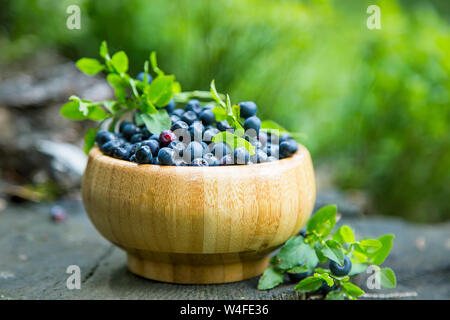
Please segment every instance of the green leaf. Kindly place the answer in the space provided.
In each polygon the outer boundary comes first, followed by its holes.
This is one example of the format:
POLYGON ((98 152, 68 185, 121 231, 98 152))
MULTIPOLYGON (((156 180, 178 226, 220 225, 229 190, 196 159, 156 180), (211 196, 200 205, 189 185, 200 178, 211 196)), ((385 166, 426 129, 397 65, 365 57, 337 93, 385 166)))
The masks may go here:
POLYGON ((72 120, 83 120, 87 119, 87 115, 86 117, 79 109, 79 103, 75 101, 69 101, 62 106, 60 110, 60 114, 65 117, 72 120))
POLYGON ((84 151, 87 155, 91 149, 95 144, 95 137, 98 131, 98 129, 96 128, 91 128, 85 133, 84 140, 84 151))
POLYGON ((326 281, 327 285, 331 287, 334 285, 334 280, 327 272, 321 273, 318 272, 314 273, 313 277, 326 281))
POLYGON ((380 283, 382 287, 386 288, 391 289, 396 287, 396 278, 395 274, 391 268, 381 268, 380 273, 380 283))
POLYGON ((212 111, 214 114, 217 121, 222 121, 227 119, 227 115, 225 109, 220 107, 214 107, 212 110, 212 111))
POLYGON ((261 123, 261 129, 274 130, 275 132, 277 129, 280 133, 284 133, 288 132, 287 129, 286 129, 274 121, 270 120, 263 120, 261 123))
POLYGON ((263 274, 260 278, 258 282, 258 290, 266 290, 271 289, 282 283, 283 283, 284 275, 282 271, 277 269, 273 267, 270 267, 265 270, 263 274))
POLYGON ((103 104, 108 111, 113 115, 119 110, 120 110, 120 106, 118 105, 117 101, 113 100, 106 100, 102 102, 104 103, 103 104))
POLYGON ((345 282, 347 283, 342 284, 342 290, 349 296, 354 297, 358 297, 366 293, 357 286, 349 282, 345 282))
POLYGON ((111 61, 112 64, 118 73, 122 74, 128 71, 128 64, 129 64, 127 55, 126 54, 124 51, 119 51, 112 56, 111 61))
POLYGON ((169 103, 172 98, 173 94, 173 80, 174 80, 173 76, 158 76, 146 89, 145 93, 147 94, 151 102, 158 107, 164 107, 169 103))
POLYGON ((156 52, 152 51, 150 55, 150 62, 153 70, 157 75, 162 76, 164 75, 164 72, 160 69, 159 68, 157 63, 156 52))
POLYGON ((327 261, 327 257, 322 253, 322 246, 319 241, 314 244, 314 249, 317 256, 321 264, 325 263, 327 261))
POLYGON ((337 241, 333 240, 327 240, 321 249, 322 254, 328 258, 329 259, 336 262, 340 265, 344 265, 344 258, 345 256, 343 250, 341 246, 337 241))
POLYGON ((96 74, 100 72, 104 69, 104 65, 101 64, 98 60, 90 58, 81 58, 76 62, 76 66, 77 66, 79 70, 86 74, 91 76, 96 74))
POLYGON ((215 80, 212 80, 210 86, 210 91, 213 98, 222 108, 226 109, 226 105, 224 101, 221 99, 219 94, 215 86, 215 80))
POLYGON ((352 262, 352 267, 350 273, 349 271, 349 276, 353 276, 361 273, 366 271, 368 267, 368 265, 367 264, 357 263, 353 263, 353 260, 352 262))
POLYGON ((307 232, 312 233, 318 234, 321 238, 325 238, 330 233, 334 226, 336 222, 336 216, 337 208, 334 204, 320 208, 322 209, 318 210, 308 222, 307 227, 307 232))
POLYGON ((344 292, 335 290, 328 293, 326 297, 326 300, 344 300, 345 298, 344 292))
POLYGON ((236 104, 232 106, 232 112, 235 118, 236 119, 240 119, 240 106, 236 104))
POLYGON ((127 96, 127 92, 126 90, 128 86, 128 84, 123 78, 116 74, 112 73, 111 73, 107 75, 107 80, 111 85, 114 89, 115 93, 116 96, 119 101, 124 101, 127 96))
POLYGON ((99 53, 101 57, 106 59, 109 54, 107 45, 106 41, 102 41, 102 44, 101 42, 99 53))
POLYGON ((353 243, 355 242, 355 238, 353 232, 349 226, 345 225, 343 225, 337 230, 333 236, 333 239, 337 241, 342 244, 347 243, 353 243))
POLYGON ((382 247, 382 245, 380 241, 376 239, 366 239, 359 241, 359 245, 364 252, 367 253, 373 253, 382 247))
POLYGON ((391 251, 393 244, 394 235, 386 235, 379 237, 378 240, 381 244, 381 247, 375 252, 371 255, 371 262, 374 264, 378 265, 382 264, 391 251))
POLYGON ((152 114, 142 114, 141 117, 146 127, 152 134, 157 134, 158 136, 161 132, 161 131, 170 129, 171 125, 171 121, 169 116, 166 110, 158 110, 156 113, 152 114))
POLYGON ((308 266, 304 265, 298 266, 299 265, 295 266, 294 267, 287 270, 288 273, 305 273, 310 271, 310 268, 308 266))
POLYGON ((255 153, 255 147, 248 141, 232 133, 227 131, 224 131, 217 134, 213 137, 213 141, 214 143, 223 142, 227 143, 230 147, 233 150, 239 147, 243 147, 247 149, 250 155, 254 155, 255 153))
POLYGON ((108 118, 108 114, 100 107, 95 105, 92 105, 88 106, 88 112, 87 117, 88 119, 97 121, 104 120, 107 118, 108 118))
POLYGON ((286 270, 290 269, 297 266, 302 265, 306 266, 308 269, 312 269, 316 267, 318 260, 314 250, 308 245, 303 242, 302 236, 296 237, 295 236, 290 238, 280 250, 277 255, 278 263, 277 267, 286 270))
POLYGON ((324 280, 313 276, 302 280, 294 287, 295 290, 303 293, 316 291, 316 290, 320 288, 324 280))

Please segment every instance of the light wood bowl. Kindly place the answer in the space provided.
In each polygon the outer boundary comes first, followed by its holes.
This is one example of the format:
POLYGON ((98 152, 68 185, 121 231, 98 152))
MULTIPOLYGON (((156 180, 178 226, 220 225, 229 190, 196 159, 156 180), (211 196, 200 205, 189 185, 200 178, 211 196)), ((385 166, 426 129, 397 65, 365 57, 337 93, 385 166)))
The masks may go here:
POLYGON ((127 252, 128 268, 134 273, 143 277, 166 282, 198 284, 234 282, 260 275, 268 265, 269 253, 304 227, 313 209, 316 189, 312 162, 308 150, 300 145, 297 153, 292 157, 275 162, 242 166, 196 167, 185 167, 145 165, 119 160, 103 155, 97 147, 91 150, 82 183, 82 195, 85 208, 93 224, 104 237, 127 252))

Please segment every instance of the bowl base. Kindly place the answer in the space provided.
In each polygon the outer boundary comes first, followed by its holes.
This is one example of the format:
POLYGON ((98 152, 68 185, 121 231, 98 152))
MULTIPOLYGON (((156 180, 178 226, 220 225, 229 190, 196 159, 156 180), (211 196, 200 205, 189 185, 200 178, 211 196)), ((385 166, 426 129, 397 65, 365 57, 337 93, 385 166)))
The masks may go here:
MULTIPOLYGON (((204 264, 169 263, 143 259, 133 254, 127 253, 127 263, 130 271, 142 277, 154 280, 171 283, 184 284, 214 284, 234 282, 254 277, 262 274, 269 263, 269 255, 265 255, 257 259, 253 259, 248 261, 241 261, 232 263, 204 264)), ((215 254, 216 257, 220 255, 215 254)))

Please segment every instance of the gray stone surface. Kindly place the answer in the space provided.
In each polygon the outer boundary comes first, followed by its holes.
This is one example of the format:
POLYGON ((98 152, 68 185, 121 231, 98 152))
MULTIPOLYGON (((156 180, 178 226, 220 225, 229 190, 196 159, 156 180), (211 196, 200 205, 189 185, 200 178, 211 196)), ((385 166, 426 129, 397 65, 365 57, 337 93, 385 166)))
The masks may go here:
MULTIPOLYGON (((69 213, 69 219, 61 224, 50 221, 50 205, 10 205, 0 213, 0 299, 298 299, 303 297, 293 290, 293 286, 286 284, 272 290, 263 292, 256 290, 257 278, 230 284, 214 285, 181 285, 167 284, 143 279, 132 274, 126 269, 124 252, 114 247, 101 237, 88 221, 80 202, 62 204, 69 213), (81 290, 67 290, 66 285, 67 276, 66 268, 73 264, 80 266, 82 279, 81 290)), ((384 264, 395 270, 398 278, 398 287, 393 290, 369 292, 368 299, 379 298, 450 299, 450 224, 431 225, 416 225, 389 218, 353 218, 344 214, 341 223, 346 223, 357 229, 359 237, 374 237, 393 232, 396 236, 392 253, 384 264)), ((363 288, 367 275, 363 274, 357 279, 363 288)))

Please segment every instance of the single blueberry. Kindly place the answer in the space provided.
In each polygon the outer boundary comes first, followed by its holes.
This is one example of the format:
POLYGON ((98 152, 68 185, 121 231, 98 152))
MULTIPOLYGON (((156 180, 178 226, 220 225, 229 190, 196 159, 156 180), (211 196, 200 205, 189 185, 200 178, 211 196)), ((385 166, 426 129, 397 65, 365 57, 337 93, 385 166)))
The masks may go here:
POLYGON ((170 148, 174 150, 176 158, 177 157, 181 157, 186 146, 185 145, 185 144, 179 141, 173 141, 167 146, 170 148))
POLYGON ((164 147, 159 150, 158 155, 159 164, 164 165, 172 165, 174 162, 174 150, 167 147, 164 147))
POLYGON ((142 145, 136 152, 135 155, 136 161, 141 164, 149 164, 153 162, 153 158, 152 151, 150 147, 146 145, 142 145))
POLYGON ((105 130, 102 130, 98 131, 95 137, 95 141, 97 142, 98 146, 102 146, 105 143, 116 139, 116 137, 114 133, 105 130))
MULTIPOLYGON (((291 282, 296 283, 312 275, 312 271, 306 271, 308 272, 296 273, 287 272, 290 280, 291 282)), ((301 266, 300 264, 299 266, 301 266)))
POLYGON ((150 140, 145 140, 141 142, 141 145, 144 145, 149 146, 152 152, 153 157, 156 158, 160 149, 160 145, 158 141, 153 139, 148 139, 150 140))
POLYGON ((211 109, 203 109, 199 115, 200 120, 202 121, 204 125, 208 125, 214 123, 215 121, 215 116, 211 109))
POLYGON ((344 264, 342 265, 336 262, 331 260, 329 264, 330 269, 333 275, 341 277, 342 276, 346 276, 350 271, 352 267, 352 263, 350 259, 346 256, 344 256, 344 264))
POLYGON ((202 144, 198 142, 194 141, 193 141, 188 144, 183 153, 183 157, 186 162, 190 162, 196 158, 201 158, 203 154, 204 150, 202 144))
POLYGON ((130 157, 131 145, 130 147, 126 145, 121 145, 123 146, 118 147, 113 150, 113 157, 122 160, 128 160, 130 157))
POLYGON ((122 133, 125 127, 131 124, 133 124, 132 122, 125 120, 126 121, 122 121, 120 124, 119 128, 119 132, 122 133))
POLYGON ((131 123, 125 126, 124 125, 122 132, 125 139, 130 140, 133 135, 139 132, 139 128, 135 125, 131 123))
POLYGON ((131 147, 130 153, 133 154, 135 154, 137 150, 142 144, 139 142, 132 144, 131 147))
POLYGON ((191 99, 186 105, 185 110, 188 111, 192 111, 196 113, 197 115, 201 112, 203 108, 201 106, 200 101, 196 99, 191 99))
POLYGON ((233 157, 234 163, 239 165, 243 165, 248 163, 250 159, 249 160, 250 156, 249 153, 247 149, 243 147, 239 147, 235 149, 233 153, 233 157))
POLYGON ((201 158, 195 158, 191 163, 192 166, 197 166, 204 167, 208 166, 208 162, 205 159, 201 158))
MULTIPOLYGON (((145 72, 140 72, 136 78, 136 79, 140 81, 144 81, 144 78, 145 72)), ((151 83, 153 79, 151 75, 148 72, 147 75, 147 81, 149 85, 151 83)))
POLYGON ((234 164, 233 157, 229 154, 221 158, 220 163, 222 165, 232 165, 234 164))
POLYGON ((172 115, 174 114, 170 115, 170 119, 172 124, 174 124, 182 119, 176 115, 172 115))
POLYGON ((189 125, 185 122, 183 121, 180 121, 176 122, 172 125, 171 130, 174 131, 182 129, 183 130, 187 130, 189 129, 189 125))
POLYGON ((137 133, 133 135, 130 140, 131 143, 135 143, 143 141, 145 138, 143 134, 141 133, 137 133))
POLYGON ((113 155, 113 151, 117 148, 121 146, 122 143, 118 140, 112 140, 108 142, 107 142, 100 146, 100 150, 106 155, 111 156, 113 155))
POLYGON ((153 134, 147 139, 151 140, 155 140, 159 141, 159 135, 153 134))
POLYGON ((170 130, 163 130, 160 135, 159 141, 160 141, 161 146, 167 147, 172 141, 176 140, 176 135, 170 130))
POLYGON ((252 101, 247 101, 239 103, 240 109, 240 115, 244 118, 248 118, 252 116, 256 115, 257 111, 257 105, 252 101))
POLYGON ((216 158, 221 159, 225 156, 231 153, 231 149, 230 149, 229 145, 224 142, 220 142, 216 144, 215 144, 212 149, 212 153, 214 154, 216 158))
POLYGON ((186 111, 182 116, 181 118, 182 120, 183 121, 189 125, 190 125, 196 121, 197 119, 197 114, 195 112, 191 111, 186 111))
POLYGON ((280 157, 285 158, 290 156, 295 153, 298 149, 298 145, 296 141, 294 140, 288 140, 280 143, 279 147, 279 151, 280 157))
POLYGON ((247 118, 244 123, 244 128, 246 131, 246 133, 252 137, 254 137, 258 136, 261 125, 261 121, 258 117, 254 116, 250 116, 252 117, 247 118))
POLYGON ((174 111, 173 109, 172 115, 175 115, 181 118, 183 115, 185 111, 182 109, 175 109, 174 111))
POLYGON ((168 104, 164 107, 169 114, 173 112, 175 108, 175 101, 172 99, 171 99, 168 104))
POLYGON ((286 134, 283 134, 279 139, 279 143, 281 144, 282 142, 287 141, 292 139, 290 135, 286 134))
POLYGON ((337 289, 337 287, 335 283, 330 287, 324 279, 321 286, 317 291, 325 295, 332 291, 337 289))

